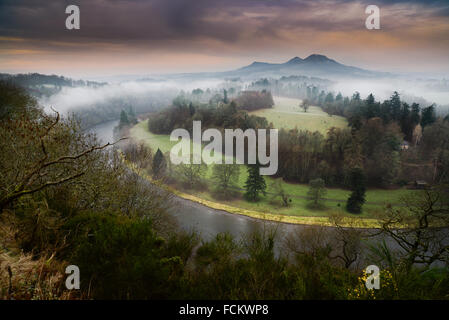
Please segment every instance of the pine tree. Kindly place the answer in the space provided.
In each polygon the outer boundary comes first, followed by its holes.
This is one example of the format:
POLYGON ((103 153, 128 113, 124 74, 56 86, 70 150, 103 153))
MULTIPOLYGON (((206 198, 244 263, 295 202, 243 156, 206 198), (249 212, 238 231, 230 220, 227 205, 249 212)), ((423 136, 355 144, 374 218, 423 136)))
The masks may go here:
POLYGON ((189 110, 190 116, 193 116, 195 113, 195 108, 192 103, 191 101, 189 104, 189 110))
POLYGON ((265 195, 266 186, 265 179, 260 175, 259 170, 260 164, 248 165, 248 177, 245 184, 246 193, 244 197, 250 201, 259 201, 259 193, 261 192, 265 195))
POLYGON ((368 120, 369 119, 373 117, 376 117, 378 112, 377 111, 377 107, 375 99, 373 95, 374 94, 370 94, 365 101, 366 108, 365 112, 365 116, 368 120))
POLYGON ((362 206, 365 202, 365 176, 363 171, 360 167, 356 167, 351 170, 350 177, 350 189, 352 192, 350 196, 347 201, 346 210, 351 213, 361 213, 362 206))
POLYGON ((228 99, 227 90, 225 89, 223 89, 223 103, 226 104, 229 102, 228 99))
POLYGON ((399 94, 395 91, 391 97, 390 100, 390 102, 392 117, 393 120, 399 121, 401 116, 401 102, 399 94))
POLYGON ((126 112, 123 110, 122 109, 120 116, 119 128, 123 128, 125 126, 129 126, 130 123, 126 112))
POLYGON ((415 126, 420 123, 420 114, 421 110, 420 109, 420 105, 416 103, 413 103, 411 107, 411 120, 413 124, 415 126))
POLYGON ((158 149, 154 156, 152 165, 153 177, 157 179, 163 176, 166 168, 166 163, 165 158, 160 149, 158 147, 158 149))
POLYGON ((132 107, 130 105, 128 113, 128 119, 130 124, 135 124, 139 121, 137 121, 137 117, 132 107))
POLYGON ((435 122, 436 120, 435 110, 434 105, 432 105, 430 106, 422 109, 421 125, 423 129, 427 126, 435 122))

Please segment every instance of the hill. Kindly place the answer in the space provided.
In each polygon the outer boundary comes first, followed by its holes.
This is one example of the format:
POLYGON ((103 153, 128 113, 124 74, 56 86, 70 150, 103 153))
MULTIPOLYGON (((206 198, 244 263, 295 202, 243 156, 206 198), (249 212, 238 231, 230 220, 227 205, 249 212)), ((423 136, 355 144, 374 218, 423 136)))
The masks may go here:
POLYGON ((318 54, 312 54, 304 59, 299 57, 295 57, 283 63, 273 63, 257 61, 238 69, 222 72, 211 72, 189 73, 165 75, 166 78, 179 79, 195 79, 218 78, 239 78, 243 80, 253 80, 258 78, 271 77, 293 76, 298 75, 316 77, 323 77, 329 79, 341 79, 345 78, 349 79, 358 78, 376 78, 392 76, 392 74, 367 70, 352 66, 348 66, 338 62, 324 55, 318 54))
POLYGON ((371 78, 386 75, 386 73, 376 72, 342 64, 323 55, 317 54, 313 54, 304 59, 297 57, 291 59, 284 63, 277 63, 255 62, 249 65, 230 72, 231 74, 243 76, 252 76, 264 74, 269 74, 277 76, 290 75, 298 74, 312 76, 339 77, 366 77, 371 78))

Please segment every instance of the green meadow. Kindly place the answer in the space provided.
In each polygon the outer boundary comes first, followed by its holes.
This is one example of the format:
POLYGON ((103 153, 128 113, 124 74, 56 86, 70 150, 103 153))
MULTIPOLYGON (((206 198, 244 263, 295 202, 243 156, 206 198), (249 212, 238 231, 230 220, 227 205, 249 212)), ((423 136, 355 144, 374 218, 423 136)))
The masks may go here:
MULTIPOLYGON (((272 195, 273 191, 271 185, 275 179, 266 175, 267 190, 268 194, 259 201, 255 203, 246 201, 242 198, 243 190, 239 191, 240 196, 235 199, 223 201, 215 199, 210 191, 203 191, 181 190, 184 192, 192 194, 204 199, 245 209, 269 213, 275 213, 280 215, 303 216, 326 216, 333 212, 339 212, 349 216, 344 209, 346 200, 350 192, 347 190, 336 188, 328 188, 325 203, 325 207, 319 210, 309 208, 308 203, 309 201, 305 198, 309 189, 308 185, 302 184, 282 182, 282 186, 291 199, 291 204, 287 207, 281 206, 279 200, 272 195)), ((367 218, 374 217, 379 210, 382 210, 387 203, 394 204, 400 203, 402 197, 410 193, 410 190, 402 189, 393 190, 375 189, 369 189, 366 194, 366 198, 367 202, 364 207, 363 213, 358 216, 367 218)), ((131 137, 137 141, 142 141, 146 144, 151 147, 154 153, 159 148, 163 153, 168 152, 178 142, 170 140, 169 135, 159 135, 151 133, 148 129, 148 121, 143 121, 134 126, 130 131, 131 137)), ((209 190, 213 190, 214 186, 214 182, 212 178, 212 165, 209 165, 204 178, 209 190)), ((243 189, 247 176, 246 166, 240 164, 241 168, 238 184, 238 188, 243 189)))
POLYGON ((301 100, 281 97, 273 97, 275 104, 272 109, 261 109, 256 111, 250 112, 250 114, 264 117, 273 124, 274 128, 279 128, 291 129, 296 128, 300 130, 318 131, 324 135, 332 127, 337 127, 342 128, 347 126, 347 122, 346 119, 340 116, 331 116, 322 110, 320 107, 312 106, 305 113, 300 106, 301 100))

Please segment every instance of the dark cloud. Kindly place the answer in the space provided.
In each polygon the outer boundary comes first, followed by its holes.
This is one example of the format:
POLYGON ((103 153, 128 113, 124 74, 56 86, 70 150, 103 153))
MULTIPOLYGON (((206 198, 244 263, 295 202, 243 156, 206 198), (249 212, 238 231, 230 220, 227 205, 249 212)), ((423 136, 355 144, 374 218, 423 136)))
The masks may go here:
MULTIPOLYGON (((0 5, 0 35, 4 36, 59 41, 105 41, 109 42, 146 41, 158 41, 165 42, 181 40, 212 39, 225 42, 233 42, 241 38, 242 34, 261 34, 279 36, 279 31, 299 29, 326 31, 348 30, 363 27, 364 12, 358 12, 352 16, 347 16, 339 8, 354 2, 341 0, 327 1, 257 0, 90 0, 49 0, 36 2, 31 0, 3 0, 0 5), (78 4, 81 10, 81 30, 69 33, 63 25, 66 18, 65 7, 70 4, 78 4), (244 13, 256 13, 251 17, 244 13), (320 11, 329 13, 321 16, 320 11), (343 13, 344 19, 340 18, 343 13)), ((436 10, 433 14, 447 14, 448 8, 443 6, 447 1, 412 1, 411 3, 420 3, 436 10)), ((386 6, 390 1, 378 1, 386 6)))
POLYGON ((375 36, 373 50, 382 50, 383 46, 394 47, 396 41, 402 45, 413 42, 415 46, 427 47, 431 40, 439 46, 449 47, 449 23, 446 18, 449 14, 449 1, 433 0, 428 1, 346 0, 319 0, 315 1, 297 0, 47 0, 43 1, 29 0, 0 0, 0 59, 13 59, 15 53, 27 53, 48 52, 48 56, 60 54, 123 50, 139 52, 149 51, 199 53, 214 56, 234 53, 248 56, 255 55, 263 51, 288 50, 293 51, 297 48, 331 48, 342 46, 349 52, 364 45, 366 40, 365 17, 364 8, 370 4, 380 5, 382 15, 382 31, 376 34, 370 33, 370 38, 375 36), (71 4, 79 5, 81 13, 81 29, 68 31, 65 27, 65 7, 71 4), (418 33, 410 31, 417 25, 424 26, 418 33), (435 31, 428 31, 436 24, 435 31))

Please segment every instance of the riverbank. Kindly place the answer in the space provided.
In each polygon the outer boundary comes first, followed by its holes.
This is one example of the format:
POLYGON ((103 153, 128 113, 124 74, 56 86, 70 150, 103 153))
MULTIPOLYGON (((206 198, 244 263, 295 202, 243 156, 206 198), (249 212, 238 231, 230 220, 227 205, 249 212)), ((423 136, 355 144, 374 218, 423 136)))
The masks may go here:
MULTIPOLYGON (((275 214, 263 212, 236 207, 221 203, 204 199, 178 190, 154 180, 151 176, 139 169, 132 163, 122 158, 125 162, 129 169, 144 179, 151 183, 155 183, 159 186, 181 198, 187 200, 203 205, 212 209, 224 211, 232 214, 250 217, 255 219, 264 220, 281 223, 303 225, 335 226, 329 218, 324 216, 320 217, 314 216, 296 216, 275 214)), ((360 217, 356 218, 342 217, 339 225, 343 227, 351 227, 365 229, 373 229, 381 227, 379 220, 371 218, 364 218, 360 217)))

